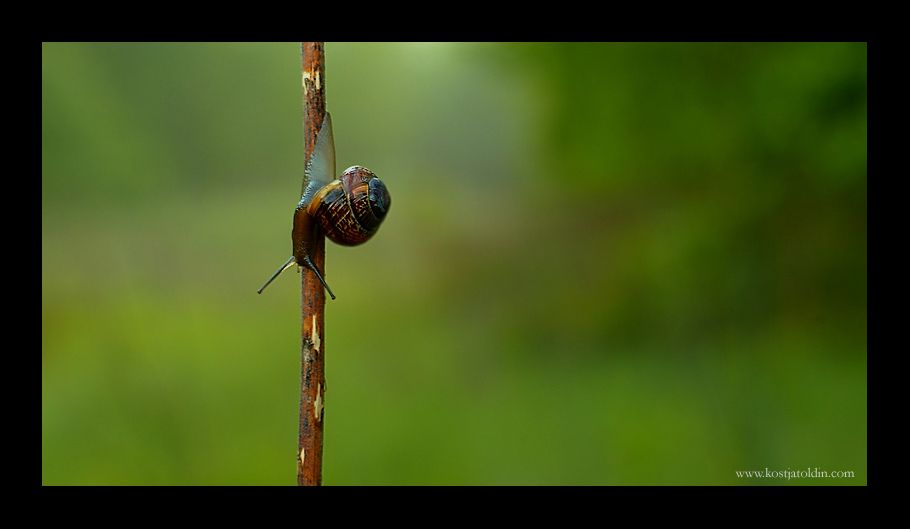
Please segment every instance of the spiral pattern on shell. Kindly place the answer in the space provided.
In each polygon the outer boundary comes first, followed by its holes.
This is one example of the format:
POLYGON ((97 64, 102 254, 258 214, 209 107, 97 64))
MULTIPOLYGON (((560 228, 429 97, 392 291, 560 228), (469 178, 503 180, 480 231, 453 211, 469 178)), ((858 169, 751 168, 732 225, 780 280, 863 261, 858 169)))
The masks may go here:
POLYGON ((308 207, 308 211, 316 220, 324 234, 334 242, 341 245, 352 246, 364 243, 376 233, 390 206, 390 196, 386 187, 370 170, 360 166, 353 166, 346 169, 339 179, 331 182, 317 192, 308 207))

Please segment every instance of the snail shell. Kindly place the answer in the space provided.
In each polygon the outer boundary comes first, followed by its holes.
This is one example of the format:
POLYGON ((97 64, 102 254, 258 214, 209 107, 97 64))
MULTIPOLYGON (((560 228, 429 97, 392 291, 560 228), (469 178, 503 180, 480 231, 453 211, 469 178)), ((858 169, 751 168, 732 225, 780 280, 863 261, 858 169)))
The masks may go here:
POLYGON ((376 233, 390 206, 390 196, 386 187, 369 169, 361 166, 353 166, 344 171, 340 178, 331 182, 319 190, 307 207, 307 213, 316 219, 321 231, 331 240, 339 245, 354 246, 364 243, 376 233))

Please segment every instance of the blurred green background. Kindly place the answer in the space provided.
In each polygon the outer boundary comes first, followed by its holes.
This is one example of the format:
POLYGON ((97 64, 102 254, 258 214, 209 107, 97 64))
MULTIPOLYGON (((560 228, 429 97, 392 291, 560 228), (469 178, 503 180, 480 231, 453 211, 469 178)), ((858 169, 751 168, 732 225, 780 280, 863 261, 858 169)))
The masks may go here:
MULTIPOLYGON (((327 105, 333 116, 339 170, 358 163, 374 170, 391 190, 393 206, 378 236, 362 247, 327 246, 327 280, 339 298, 326 306, 327 377, 324 484, 866 484, 867 459, 867 46, 863 44, 326 44, 327 105), (844 479, 738 478, 736 471, 853 472, 844 479)), ((291 254, 291 219, 300 194, 303 164, 300 44, 45 44, 42 48, 42 474, 43 484, 295 484, 299 382, 299 275, 286 272, 260 296, 255 291, 291 254)))

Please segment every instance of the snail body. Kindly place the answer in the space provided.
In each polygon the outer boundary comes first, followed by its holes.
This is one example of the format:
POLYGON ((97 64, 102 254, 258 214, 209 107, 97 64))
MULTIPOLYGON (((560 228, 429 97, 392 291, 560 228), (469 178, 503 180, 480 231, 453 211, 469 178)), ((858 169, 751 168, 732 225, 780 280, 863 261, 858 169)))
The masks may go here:
POLYGON ((295 263, 313 270, 333 299, 336 299, 309 255, 317 237, 324 235, 337 244, 348 246, 354 246, 364 243, 376 233, 390 206, 390 196, 386 187, 369 169, 357 165, 347 168, 338 179, 333 179, 335 172, 335 158, 333 134, 330 115, 326 113, 322 126, 318 133, 313 152, 307 164, 302 197, 295 210, 292 233, 293 255, 259 290, 259 294, 280 273, 295 263))

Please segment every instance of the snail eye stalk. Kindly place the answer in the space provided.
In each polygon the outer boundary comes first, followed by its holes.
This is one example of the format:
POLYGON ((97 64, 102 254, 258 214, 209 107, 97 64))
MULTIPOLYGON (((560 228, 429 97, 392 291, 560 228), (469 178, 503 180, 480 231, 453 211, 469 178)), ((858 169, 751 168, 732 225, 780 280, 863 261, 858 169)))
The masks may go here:
MULTIPOLYGON (((333 300, 336 299, 330 288, 308 255, 304 257, 305 262, 304 265, 313 270, 317 277, 323 285, 333 300)), ((264 289, 281 273, 288 268, 297 263, 296 258, 292 256, 288 261, 277 270, 257 292, 257 293, 261 294, 264 289)))
POLYGON ((304 257, 307 265, 311 270, 313 270, 317 277, 323 285, 333 301, 336 298, 315 265, 310 258, 308 254, 304 257))
POLYGON ((264 289, 281 273, 288 268, 293 265, 296 261, 295 257, 292 256, 289 260, 276 271, 267 281, 257 292, 261 294, 264 289))

